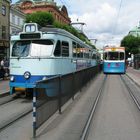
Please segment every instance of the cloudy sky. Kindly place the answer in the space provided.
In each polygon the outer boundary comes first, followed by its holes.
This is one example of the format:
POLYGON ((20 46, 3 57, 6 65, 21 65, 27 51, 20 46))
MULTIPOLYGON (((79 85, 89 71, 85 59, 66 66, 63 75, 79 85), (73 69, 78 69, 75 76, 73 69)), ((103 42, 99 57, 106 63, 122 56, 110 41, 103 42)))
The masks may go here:
MULTIPOLYGON (((54 0, 58 5, 62 4, 66 6, 70 17, 72 22, 82 22, 87 24, 83 26, 83 29, 87 36, 92 39, 96 39, 98 40, 96 44, 96 46, 100 48, 104 46, 106 44, 119 44, 121 39, 126 35, 128 34, 129 30, 139 25, 140 17, 140 0, 87 0, 89 1, 83 0, 54 0)), ((18 0, 13 0, 13 3, 17 1, 18 0)), ((82 26, 78 26, 79 29, 82 26)))

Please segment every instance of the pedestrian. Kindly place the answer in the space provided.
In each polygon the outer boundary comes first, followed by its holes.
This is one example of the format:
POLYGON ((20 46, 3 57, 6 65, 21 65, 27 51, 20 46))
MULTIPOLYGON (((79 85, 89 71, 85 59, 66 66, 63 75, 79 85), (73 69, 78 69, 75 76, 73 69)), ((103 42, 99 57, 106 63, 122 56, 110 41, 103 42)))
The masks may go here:
POLYGON ((8 59, 5 59, 4 64, 5 76, 6 77, 10 76, 9 75, 9 63, 8 59))
POLYGON ((5 71, 3 67, 1 65, 0 70, 0 79, 1 77, 4 81, 5 74, 5 71))
POLYGON ((2 59, 0 63, 0 66, 3 67, 4 67, 4 59, 2 59))

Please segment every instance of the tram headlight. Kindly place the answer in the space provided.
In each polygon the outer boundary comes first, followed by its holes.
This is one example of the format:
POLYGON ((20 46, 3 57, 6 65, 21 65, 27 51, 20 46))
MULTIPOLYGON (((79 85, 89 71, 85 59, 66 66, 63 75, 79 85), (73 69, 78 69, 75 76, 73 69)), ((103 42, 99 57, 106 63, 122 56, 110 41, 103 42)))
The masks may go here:
POLYGON ((11 82, 13 82, 15 78, 13 77, 15 76, 11 76, 10 79, 11 82))
POLYGON ((43 77, 42 80, 46 80, 47 78, 48 77, 43 77))
POLYGON ((30 72, 26 71, 24 74, 24 78, 27 79, 29 79, 31 75, 30 72))

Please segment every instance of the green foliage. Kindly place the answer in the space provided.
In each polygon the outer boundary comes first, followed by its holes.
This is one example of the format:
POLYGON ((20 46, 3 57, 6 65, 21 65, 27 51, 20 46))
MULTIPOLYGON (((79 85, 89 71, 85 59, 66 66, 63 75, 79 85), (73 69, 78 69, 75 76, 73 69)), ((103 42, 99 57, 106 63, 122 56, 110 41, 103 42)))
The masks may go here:
POLYGON ((35 12, 37 13, 28 14, 26 18, 26 23, 34 22, 39 24, 41 26, 45 27, 47 25, 52 25, 54 23, 54 19, 52 15, 53 14, 51 14, 47 12, 35 12))
POLYGON ((124 46, 126 49, 126 55, 128 56, 129 53, 134 54, 140 53, 140 37, 136 37, 131 35, 126 35, 128 36, 125 36, 121 42, 121 46, 124 46))

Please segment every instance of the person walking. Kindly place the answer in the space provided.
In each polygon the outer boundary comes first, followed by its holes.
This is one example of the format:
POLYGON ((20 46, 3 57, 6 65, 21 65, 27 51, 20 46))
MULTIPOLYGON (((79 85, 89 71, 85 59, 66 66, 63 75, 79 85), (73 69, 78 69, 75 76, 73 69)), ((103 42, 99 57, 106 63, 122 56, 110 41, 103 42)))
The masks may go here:
POLYGON ((4 81, 5 76, 5 72, 4 65, 5 62, 3 58, 0 62, 0 79, 1 77, 4 81))
POLYGON ((3 67, 4 67, 4 59, 2 59, 0 63, 0 66, 3 67))

